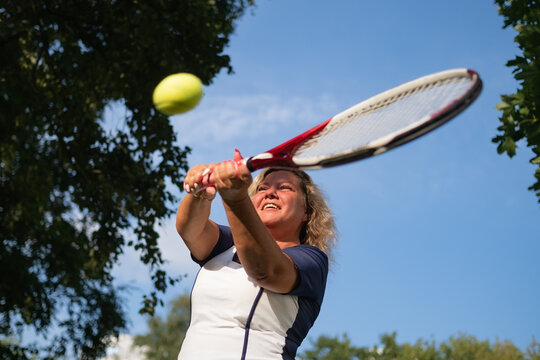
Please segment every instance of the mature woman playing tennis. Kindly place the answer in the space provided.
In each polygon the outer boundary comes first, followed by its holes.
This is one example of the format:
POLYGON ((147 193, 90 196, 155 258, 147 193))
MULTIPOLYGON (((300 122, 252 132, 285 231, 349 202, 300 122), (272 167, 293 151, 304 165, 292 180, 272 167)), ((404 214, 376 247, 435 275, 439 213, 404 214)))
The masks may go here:
POLYGON ((335 238, 333 217, 320 192, 309 176, 301 170, 266 169, 253 181, 247 166, 236 163, 242 157, 237 150, 233 161, 218 164, 196 166, 188 171, 185 180, 186 195, 179 206, 176 227, 195 261, 202 266, 192 290, 191 322, 178 358, 184 360, 199 359, 294 359, 298 348, 317 318, 323 298, 328 270, 328 255, 335 238), (221 195, 229 226, 218 225, 209 219, 211 203, 217 193, 221 195), (212 174, 212 184, 208 185, 209 172, 212 174))

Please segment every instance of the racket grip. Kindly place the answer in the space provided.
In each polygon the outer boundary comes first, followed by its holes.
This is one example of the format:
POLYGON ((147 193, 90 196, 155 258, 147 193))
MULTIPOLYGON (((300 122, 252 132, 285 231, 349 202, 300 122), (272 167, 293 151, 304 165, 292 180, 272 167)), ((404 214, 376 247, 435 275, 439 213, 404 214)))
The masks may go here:
MULTIPOLYGON (((208 168, 208 173, 203 173, 202 185, 205 187, 211 186, 215 184, 215 180, 213 172, 208 168)), ((242 165, 246 165, 250 171, 255 171, 251 169, 248 163, 249 162, 251 158, 247 159, 243 159, 235 161, 234 162, 237 173, 238 175, 238 168, 242 165)))
POLYGON ((253 157, 251 157, 247 159, 242 159, 242 161, 245 161, 245 165, 246 165, 250 172, 254 172, 256 170, 252 165, 252 161, 253 157))

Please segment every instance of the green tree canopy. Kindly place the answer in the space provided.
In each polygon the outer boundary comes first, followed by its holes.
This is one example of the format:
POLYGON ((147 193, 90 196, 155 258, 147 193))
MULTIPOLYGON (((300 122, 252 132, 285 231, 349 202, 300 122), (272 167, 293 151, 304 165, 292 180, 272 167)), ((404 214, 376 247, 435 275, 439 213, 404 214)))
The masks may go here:
MULTIPOLYGON (((464 334, 460 334, 438 344, 434 341, 427 341, 420 339, 413 343, 407 343, 399 344, 397 340, 397 332, 380 335, 380 343, 369 347, 360 347, 353 345, 347 334, 335 337, 324 335, 318 337, 309 348, 298 355, 298 360, 452 360, 540 360, 540 344, 533 338, 531 344, 524 352, 508 340, 491 342, 486 340, 481 342, 476 337, 464 334)), ((177 356, 189 325, 190 317, 190 296, 186 294, 174 299, 165 320, 158 316, 149 317, 147 334, 135 336, 134 344, 146 350, 146 358, 154 360, 175 360, 177 356)))
POLYGON ((514 39, 523 53, 508 61, 507 66, 513 68, 514 77, 518 81, 520 86, 515 93, 501 96, 502 102, 497 105, 497 109, 503 111, 500 118, 501 124, 498 129, 501 133, 492 139, 498 145, 497 149, 500 154, 505 153, 512 158, 516 154, 517 142, 521 140, 526 141, 527 146, 531 148, 535 156, 530 160, 532 164, 537 165, 535 175, 536 181, 529 189, 536 192, 540 203, 540 61, 540 2, 536 0, 494 0, 499 7, 499 12, 504 18, 504 27, 512 26, 518 33, 514 39))
MULTIPOLYGON (((151 103, 152 88, 166 75, 180 71, 195 73, 206 85, 223 69, 231 73, 230 59, 224 52, 237 20, 251 4, 253 0, 163 0, 131 1, 5 0, 0 7, 0 239, 0 339, 16 338, 25 327, 47 337, 42 353, 63 354, 70 350, 84 358, 94 358, 102 354, 111 335, 116 335, 126 324, 118 289, 113 286, 111 270, 127 246, 134 247, 148 268, 155 289, 144 297, 142 312, 152 313, 159 301, 159 294, 178 278, 164 271, 155 225, 172 214, 187 166, 186 159, 189 148, 179 148, 168 118, 156 112, 151 103), (104 120, 105 109, 113 102, 122 104, 126 111, 111 124, 104 120)), ((31 353, 9 341, 0 341, 0 357, 27 356, 31 353)))
POLYGON ((391 334, 382 334, 381 339, 381 344, 370 347, 355 347, 345 333, 342 338, 336 337, 321 336, 312 344, 312 348, 306 351, 298 357, 303 360, 448 360, 452 359, 475 360, 540 360, 540 344, 534 340, 524 353, 509 341, 499 342, 479 341, 473 336, 462 334, 451 338, 446 342, 437 345, 434 341, 426 341, 419 339, 415 344, 398 344, 396 338, 397 336, 395 332, 391 334))
POLYGON ((149 330, 147 334, 135 336, 134 344, 146 348, 145 354, 148 359, 157 360, 176 360, 190 322, 190 296, 187 294, 180 296, 173 301, 170 311, 165 320, 158 316, 152 316, 148 321, 148 326, 149 330))

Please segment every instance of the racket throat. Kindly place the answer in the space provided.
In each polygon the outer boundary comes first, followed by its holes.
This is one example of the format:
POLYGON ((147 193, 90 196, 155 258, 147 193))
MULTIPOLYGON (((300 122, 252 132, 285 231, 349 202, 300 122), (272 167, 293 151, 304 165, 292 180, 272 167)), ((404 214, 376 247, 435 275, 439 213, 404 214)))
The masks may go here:
POLYGON ((251 172, 264 168, 269 167, 296 167, 292 160, 292 155, 285 153, 277 154, 273 154, 269 152, 265 152, 249 158, 246 163, 246 165, 251 172))
POLYGON ((268 151, 250 158, 247 162, 247 167, 252 171, 253 171, 267 167, 279 167, 298 168, 299 166, 293 161, 293 155, 298 148, 307 141, 308 141, 321 132, 330 122, 333 119, 331 118, 326 121, 311 129, 268 151))

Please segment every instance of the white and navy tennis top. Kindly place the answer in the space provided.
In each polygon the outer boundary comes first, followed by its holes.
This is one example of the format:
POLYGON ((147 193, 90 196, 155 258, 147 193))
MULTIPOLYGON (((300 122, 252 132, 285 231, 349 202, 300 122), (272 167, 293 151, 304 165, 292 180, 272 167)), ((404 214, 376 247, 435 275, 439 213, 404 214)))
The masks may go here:
POLYGON ((208 258, 200 262, 194 259, 202 266, 197 276, 191 295, 191 321, 178 357, 179 360, 260 359, 294 359, 298 348, 312 326, 319 313, 324 294, 328 270, 328 260, 326 255, 316 247, 305 245, 292 246, 283 250, 293 261, 298 268, 300 280, 294 290, 287 294, 278 294, 259 287, 249 278, 238 260, 230 229, 224 226, 219 226, 220 232, 218 243, 208 258))

